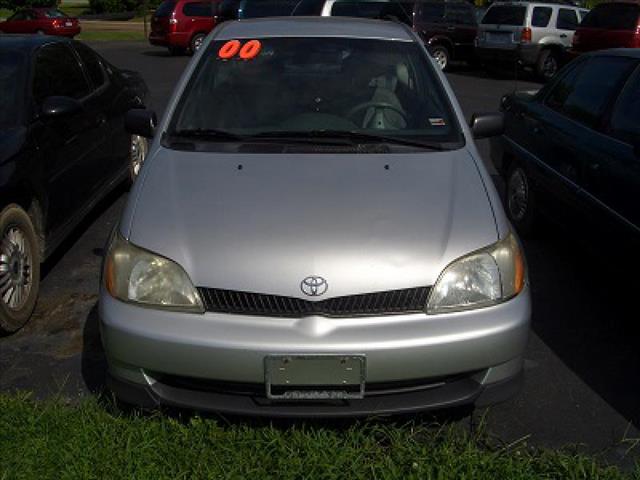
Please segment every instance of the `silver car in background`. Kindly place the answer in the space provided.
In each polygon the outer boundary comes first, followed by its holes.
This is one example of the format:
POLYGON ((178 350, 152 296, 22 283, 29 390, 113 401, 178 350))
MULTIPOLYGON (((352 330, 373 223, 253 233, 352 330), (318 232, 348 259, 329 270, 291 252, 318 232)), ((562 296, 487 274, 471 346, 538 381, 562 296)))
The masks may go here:
POLYGON ((507 62, 514 66, 516 61, 526 67, 530 67, 540 79, 547 81, 555 75, 565 59, 565 53, 571 46, 575 31, 584 17, 588 13, 587 9, 556 3, 532 2, 519 2, 496 2, 491 5, 480 21, 476 43, 476 53, 479 59, 490 68, 501 62, 507 62))
POLYGON ((155 139, 108 248, 101 283, 100 312, 102 339, 109 365, 109 386, 122 401, 146 406, 165 405, 253 415, 310 417, 402 413, 467 404, 483 405, 509 397, 519 386, 530 321, 530 296, 523 253, 472 139, 502 133, 502 114, 478 114, 468 126, 448 84, 413 31, 392 22, 320 17, 314 18, 275 18, 226 23, 214 30, 188 66, 158 127, 151 111, 131 111, 126 123, 130 131, 155 139))

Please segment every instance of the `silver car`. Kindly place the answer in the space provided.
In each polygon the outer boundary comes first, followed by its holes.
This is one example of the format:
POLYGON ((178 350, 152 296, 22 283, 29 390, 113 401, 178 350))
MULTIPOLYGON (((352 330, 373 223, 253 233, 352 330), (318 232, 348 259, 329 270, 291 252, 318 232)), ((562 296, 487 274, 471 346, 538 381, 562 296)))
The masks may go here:
POLYGON ((530 295, 523 254, 473 140, 502 132, 502 114, 475 115, 469 128, 447 82, 413 31, 393 22, 319 17, 314 18, 276 18, 224 23, 213 31, 184 72, 162 120, 156 127, 151 111, 131 111, 126 121, 130 131, 155 139, 105 256, 100 302, 101 332, 109 367, 109 386, 123 401, 146 406, 167 405, 224 412, 273 416, 334 416, 408 412, 466 404, 482 405, 508 397, 519 385, 530 320, 530 295))

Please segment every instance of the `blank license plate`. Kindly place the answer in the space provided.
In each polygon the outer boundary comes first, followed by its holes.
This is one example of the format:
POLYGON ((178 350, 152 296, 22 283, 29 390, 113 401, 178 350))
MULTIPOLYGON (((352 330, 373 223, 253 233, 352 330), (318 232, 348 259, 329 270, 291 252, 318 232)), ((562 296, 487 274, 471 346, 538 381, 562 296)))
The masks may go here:
POLYGON ((67 27, 71 27, 72 26, 72 22, 65 22, 65 26, 67 27))
POLYGON ((364 397, 366 364, 364 355, 270 355, 265 358, 265 372, 266 394, 269 399, 300 400, 356 399, 364 397))
POLYGON ((511 33, 491 33, 487 32, 486 36, 486 40, 488 43, 507 44, 511 43, 512 35, 511 33))

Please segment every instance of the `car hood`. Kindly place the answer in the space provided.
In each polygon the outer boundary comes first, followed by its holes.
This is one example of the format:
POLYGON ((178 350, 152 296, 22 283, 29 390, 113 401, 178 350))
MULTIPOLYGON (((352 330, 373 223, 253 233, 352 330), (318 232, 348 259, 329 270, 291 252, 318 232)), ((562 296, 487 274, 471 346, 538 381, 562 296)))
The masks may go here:
POLYGON ((443 268, 455 258, 496 241, 498 236, 492 208, 475 162, 466 149, 424 154, 285 154, 222 154, 178 152, 160 148, 149 163, 125 212, 122 231, 135 244, 172 259, 182 265, 196 286, 303 297, 299 284, 306 276, 321 275, 329 284, 325 297, 433 285, 443 268))

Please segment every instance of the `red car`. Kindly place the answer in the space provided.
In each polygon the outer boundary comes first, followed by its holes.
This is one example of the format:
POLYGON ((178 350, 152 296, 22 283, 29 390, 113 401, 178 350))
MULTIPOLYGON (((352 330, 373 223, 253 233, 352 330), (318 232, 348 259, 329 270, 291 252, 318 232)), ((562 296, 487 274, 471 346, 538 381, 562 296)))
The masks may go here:
POLYGON ((151 29, 149 40, 151 44, 167 47, 172 54, 180 54, 186 51, 194 52, 198 50, 207 34, 216 26, 218 18, 219 1, 165 0, 160 5, 155 12, 151 21, 151 29))
POLYGON ((77 18, 68 17, 65 13, 55 8, 32 8, 30 9, 23 9, 18 11, 4 22, 0 22, 0 31, 4 33, 34 33, 70 37, 72 38, 82 32, 77 18))
POLYGON ((571 53, 575 55, 589 51, 613 48, 640 48, 640 2, 623 2, 603 3, 599 4, 588 13, 576 31, 573 40, 571 53))

